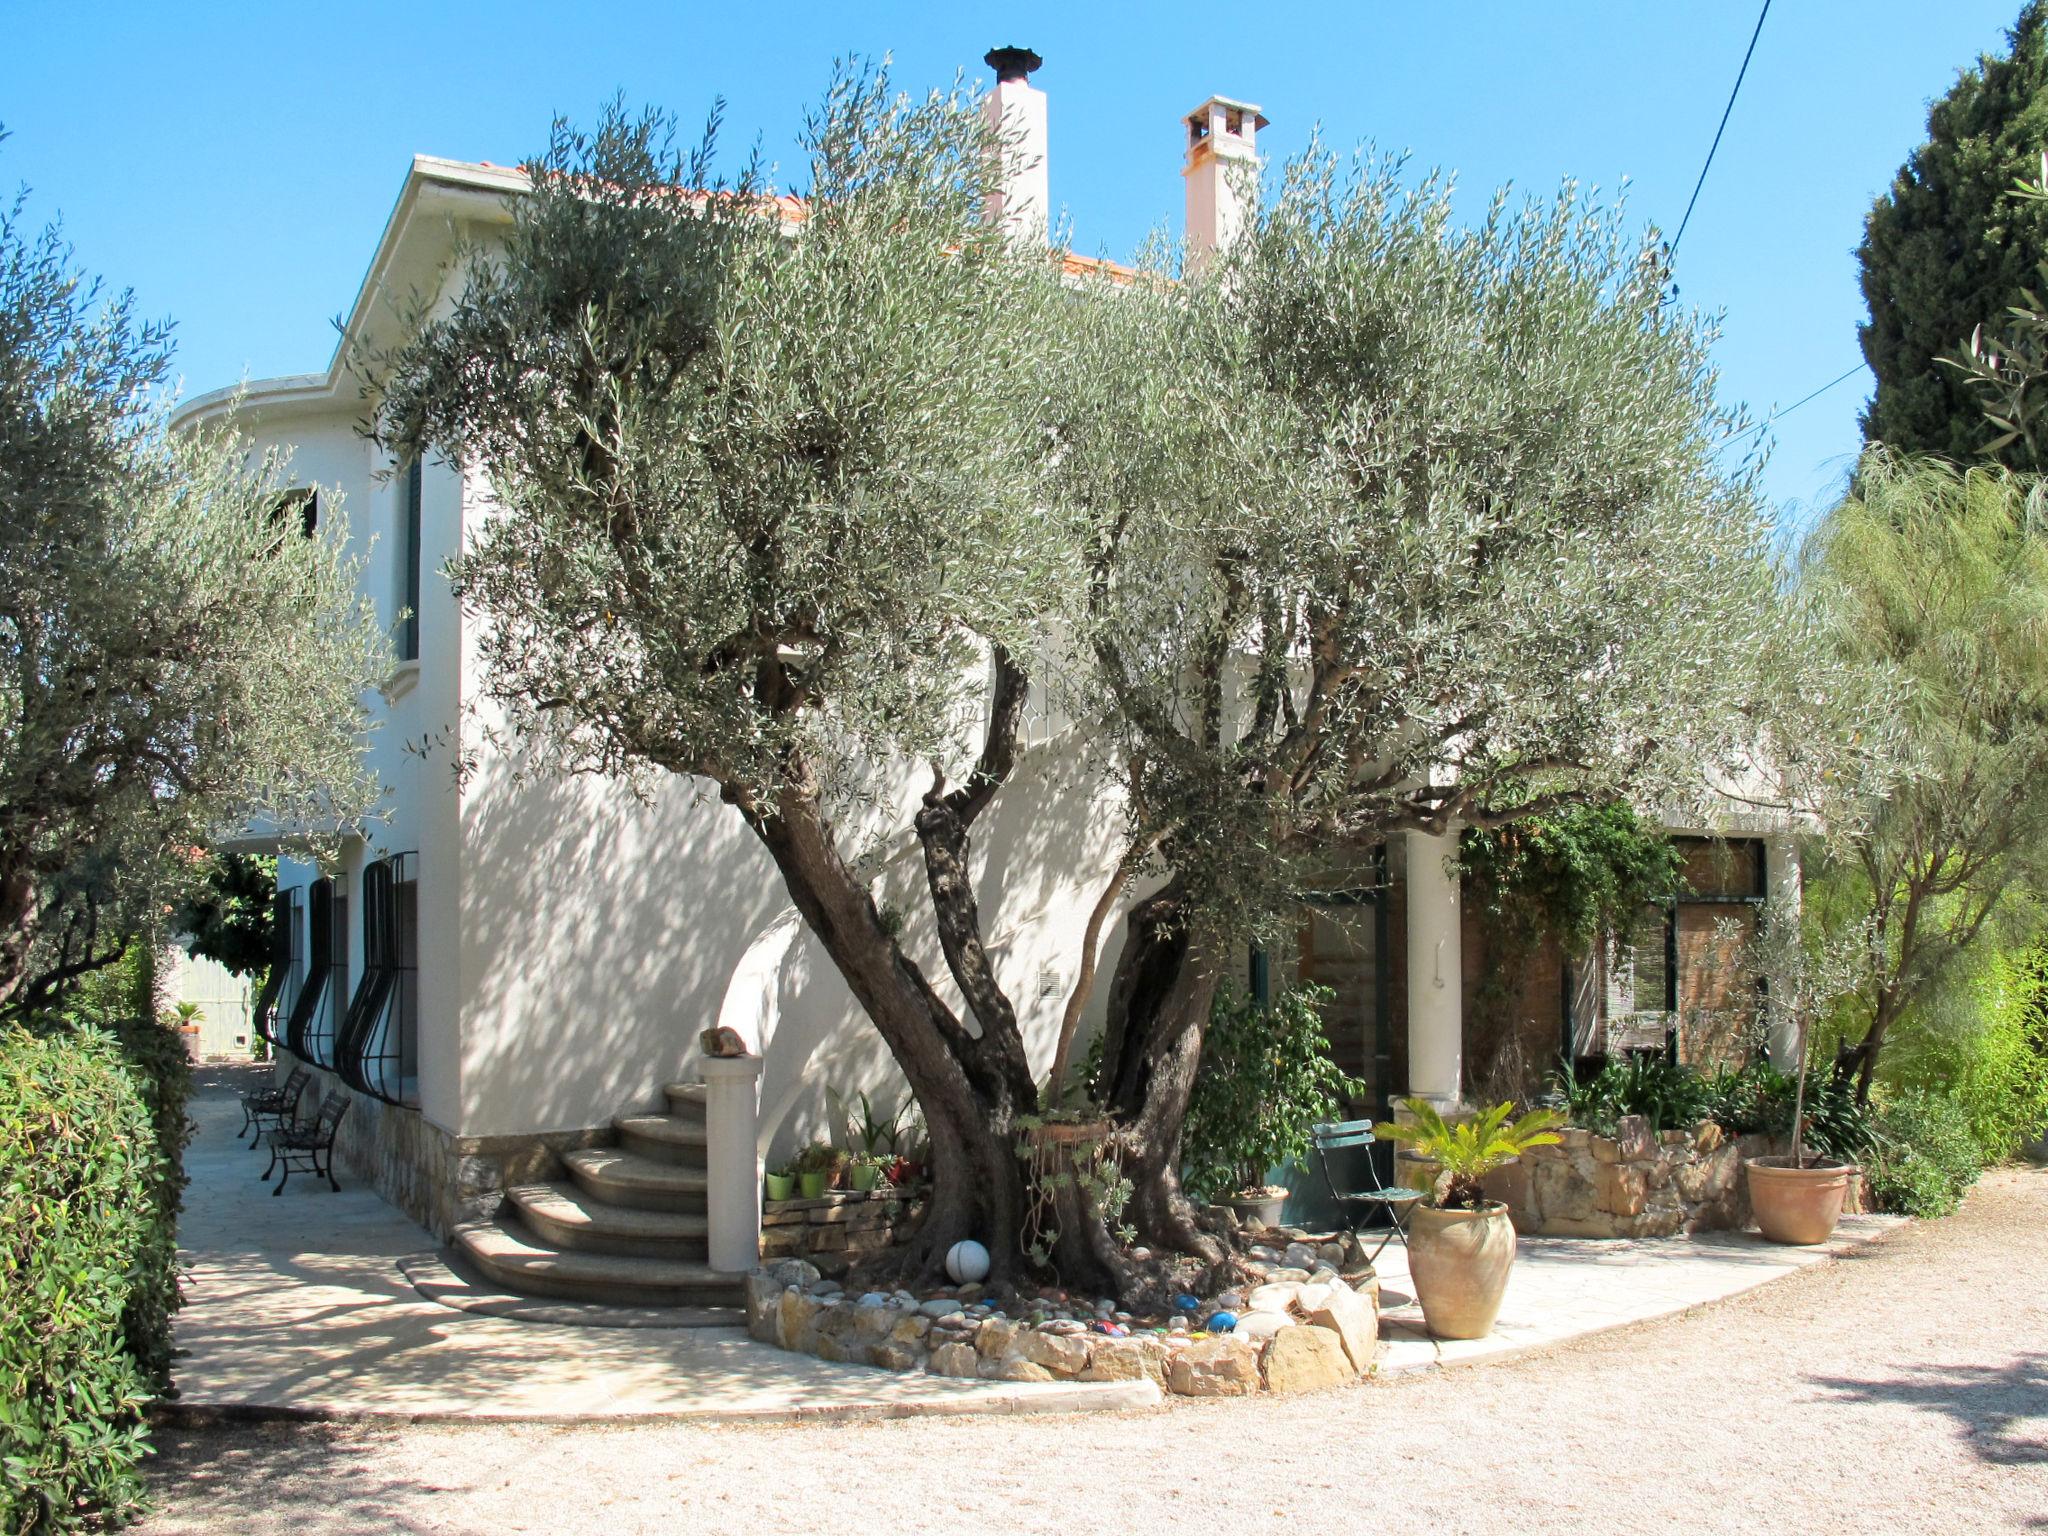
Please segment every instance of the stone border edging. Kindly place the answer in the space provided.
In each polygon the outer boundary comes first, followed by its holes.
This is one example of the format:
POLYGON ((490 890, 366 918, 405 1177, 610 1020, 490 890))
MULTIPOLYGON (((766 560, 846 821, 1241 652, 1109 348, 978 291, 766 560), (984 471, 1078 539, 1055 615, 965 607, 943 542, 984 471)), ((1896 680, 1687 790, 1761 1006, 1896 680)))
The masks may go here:
POLYGON ((992 1311, 974 1318, 950 1297, 904 1304, 876 1293, 852 1298, 803 1260, 788 1259, 758 1268, 746 1278, 747 1332, 758 1341, 825 1360, 966 1380, 1087 1383, 1142 1382, 1176 1396, 1213 1397, 1314 1391, 1354 1381, 1373 1370, 1378 1340, 1377 1306, 1370 1291, 1356 1290, 1331 1271, 1327 1280, 1269 1282, 1249 1293, 1250 1305, 1233 1331, 1208 1336, 1163 1334, 1115 1336, 1074 1327, 1039 1326, 992 1311))

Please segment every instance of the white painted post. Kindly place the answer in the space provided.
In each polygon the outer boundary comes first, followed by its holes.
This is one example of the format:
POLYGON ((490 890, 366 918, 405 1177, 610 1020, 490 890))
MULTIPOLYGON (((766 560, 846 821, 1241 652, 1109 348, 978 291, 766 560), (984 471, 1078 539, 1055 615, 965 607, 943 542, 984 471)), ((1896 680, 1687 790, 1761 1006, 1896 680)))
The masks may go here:
MULTIPOLYGON (((1764 921, 1798 923, 1801 910, 1803 886, 1800 849, 1796 838, 1787 833, 1769 837, 1765 848, 1768 901, 1764 921)), ((1773 1065, 1784 1071, 1797 1070, 1797 1022, 1792 1010, 1785 1008, 1774 991, 1774 1000, 1768 1011, 1768 1055, 1773 1065)))
POLYGON ((707 1241, 709 1267, 720 1272, 745 1273, 757 1265, 759 1252, 761 1181, 757 1150, 758 1088, 764 1061, 757 1055, 734 1057, 705 1057, 700 1065, 706 1089, 707 1241))
POLYGON ((1462 939, 1459 883, 1446 864, 1457 852, 1458 830, 1455 826, 1443 836, 1409 831, 1406 841, 1409 1087, 1411 1093, 1446 1113, 1458 1107, 1461 1100, 1463 1011, 1462 1004, 1462 939))

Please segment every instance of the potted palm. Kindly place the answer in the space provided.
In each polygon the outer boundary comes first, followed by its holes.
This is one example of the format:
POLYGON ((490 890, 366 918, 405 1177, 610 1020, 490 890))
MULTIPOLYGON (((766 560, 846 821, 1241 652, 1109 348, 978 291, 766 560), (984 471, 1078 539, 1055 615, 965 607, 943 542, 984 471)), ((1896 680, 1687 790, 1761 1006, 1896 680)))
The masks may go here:
POLYGON ((1408 1242, 1411 1277, 1430 1334, 1443 1339, 1478 1339, 1490 1332, 1499 1311, 1518 1244, 1507 1205, 1485 1197, 1481 1184, 1487 1174, 1534 1147, 1559 1143, 1564 1116, 1554 1110, 1537 1108, 1511 1121, 1513 1105, 1505 1102, 1454 1125, 1425 1100, 1409 1099, 1402 1104, 1411 1121, 1375 1126, 1375 1134, 1404 1144, 1440 1169, 1433 1191, 1411 1209, 1408 1242))
POLYGON ((1235 995, 1218 994, 1204 1038, 1200 1074, 1192 1090, 1183 1133, 1189 1187, 1263 1225, 1277 1224, 1289 1190, 1267 1182, 1269 1171, 1308 1154, 1314 1124, 1340 1118, 1341 1103, 1364 1092, 1364 1085, 1343 1075, 1330 1058, 1320 1009, 1334 998, 1327 988, 1306 985, 1285 991, 1267 1005, 1235 995))

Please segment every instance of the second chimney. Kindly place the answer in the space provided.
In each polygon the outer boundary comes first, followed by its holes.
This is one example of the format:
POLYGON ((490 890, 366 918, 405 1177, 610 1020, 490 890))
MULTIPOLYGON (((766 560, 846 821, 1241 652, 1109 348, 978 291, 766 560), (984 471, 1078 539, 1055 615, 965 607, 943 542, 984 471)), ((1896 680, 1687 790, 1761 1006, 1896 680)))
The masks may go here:
POLYGON ((1213 252, 1228 246, 1240 230, 1246 217, 1241 180, 1257 175, 1256 135, 1269 121, 1255 105, 1215 95, 1185 118, 1188 147, 1184 175, 1186 186, 1186 230, 1190 268, 1199 272, 1213 252))
POLYGON ((1011 46, 992 49, 983 58, 997 78, 983 104, 990 125, 1002 142, 1004 159, 997 185, 987 199, 990 222, 1002 227, 1013 240, 1043 245, 1049 230, 1049 183, 1047 169, 1048 119, 1046 94, 1029 83, 1028 76, 1042 65, 1041 57, 1029 49, 1011 46))

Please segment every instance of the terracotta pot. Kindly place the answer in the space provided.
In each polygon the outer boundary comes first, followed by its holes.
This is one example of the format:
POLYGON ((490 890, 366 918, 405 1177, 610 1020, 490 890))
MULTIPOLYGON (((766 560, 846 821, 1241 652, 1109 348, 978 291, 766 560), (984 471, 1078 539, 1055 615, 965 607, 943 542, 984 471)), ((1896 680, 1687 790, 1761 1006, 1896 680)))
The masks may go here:
POLYGON ((1490 1333, 1499 1312, 1518 1243, 1507 1205, 1491 1203, 1478 1210, 1454 1210, 1419 1204, 1411 1210, 1408 1247, 1411 1279, 1430 1334, 1443 1339, 1477 1339, 1490 1333))
POLYGON ((1223 1203, 1236 1212, 1242 1218, 1257 1222, 1260 1226, 1275 1226, 1279 1224, 1287 1195, 1283 1193, 1275 1195, 1241 1193, 1226 1197, 1223 1203))
POLYGON ((1806 1167, 1795 1167, 1789 1157, 1759 1157, 1746 1160, 1750 1201, 1759 1229, 1768 1241, 1796 1245, 1812 1245, 1827 1242, 1839 1221, 1852 1170, 1851 1166, 1831 1159, 1810 1159, 1806 1167))

